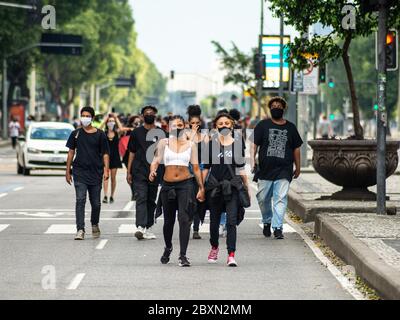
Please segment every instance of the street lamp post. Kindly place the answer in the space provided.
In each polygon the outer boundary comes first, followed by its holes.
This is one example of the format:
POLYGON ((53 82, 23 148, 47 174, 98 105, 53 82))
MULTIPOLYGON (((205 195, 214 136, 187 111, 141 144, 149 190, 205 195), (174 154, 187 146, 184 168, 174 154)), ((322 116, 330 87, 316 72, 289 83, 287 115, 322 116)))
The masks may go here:
MULTIPOLYGON (((262 39, 264 27, 264 1, 267 1, 265 0, 261 0, 261 11, 260 30, 259 41, 259 45, 258 49, 260 58, 262 55, 262 39)), ((261 109, 262 97, 263 83, 263 79, 258 79, 257 86, 257 93, 258 109, 258 113, 257 117, 259 121, 261 118, 261 109)))
POLYGON ((377 124, 377 214, 386 214, 386 165, 385 160, 386 156, 386 128, 387 124, 386 97, 386 79, 387 75, 386 64, 386 45, 387 23, 388 9, 387 0, 379 0, 378 40, 378 76, 377 91, 378 101, 377 124))

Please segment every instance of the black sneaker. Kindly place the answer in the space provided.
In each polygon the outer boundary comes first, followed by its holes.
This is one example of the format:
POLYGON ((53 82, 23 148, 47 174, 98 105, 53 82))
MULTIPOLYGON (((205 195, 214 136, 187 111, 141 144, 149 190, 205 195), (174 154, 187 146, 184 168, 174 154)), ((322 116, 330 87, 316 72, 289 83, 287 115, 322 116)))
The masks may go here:
POLYGON ((263 232, 264 236, 266 237, 270 237, 271 235, 271 225, 270 223, 266 223, 265 225, 264 223, 263 232))
POLYGON ((180 256, 178 260, 179 263, 177 264, 181 267, 190 267, 190 263, 187 257, 185 256, 180 256))
POLYGON ((275 229, 274 231, 274 235, 276 239, 284 239, 284 238, 283 234, 282 229, 275 229))
POLYGON ((168 263, 170 259, 170 255, 172 251, 172 248, 165 248, 164 252, 160 260, 162 264, 166 264, 168 263))
POLYGON ((111 205, 114 201, 113 197, 110 197, 110 203, 111 205))
POLYGON ((108 203, 108 197, 106 196, 105 195, 102 202, 104 203, 108 203))

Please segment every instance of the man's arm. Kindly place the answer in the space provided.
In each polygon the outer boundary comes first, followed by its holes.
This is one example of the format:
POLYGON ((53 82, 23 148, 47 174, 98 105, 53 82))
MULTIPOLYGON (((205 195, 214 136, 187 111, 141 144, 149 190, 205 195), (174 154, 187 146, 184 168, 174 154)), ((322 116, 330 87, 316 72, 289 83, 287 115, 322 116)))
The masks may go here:
POLYGON ((103 156, 104 171, 104 175, 103 176, 104 180, 108 180, 109 176, 109 154, 105 153, 103 156))
POLYGON ((66 170, 66 180, 69 185, 71 185, 72 182, 71 171, 72 162, 75 154, 75 150, 71 149, 70 149, 68 153, 67 159, 66 170))
POLYGON ((129 152, 128 164, 127 169, 127 180, 128 184, 132 184, 133 177, 132 176, 132 165, 135 158, 135 153, 131 152, 129 152))
POLYGON ((293 153, 294 156, 295 168, 294 176, 293 176, 296 180, 299 177, 300 173, 300 157, 301 153, 300 151, 300 147, 298 148, 296 148, 293 153))
POLYGON ((251 169, 253 173, 255 167, 256 161, 256 157, 258 149, 258 146, 253 142, 251 142, 250 145, 250 161, 251 169))

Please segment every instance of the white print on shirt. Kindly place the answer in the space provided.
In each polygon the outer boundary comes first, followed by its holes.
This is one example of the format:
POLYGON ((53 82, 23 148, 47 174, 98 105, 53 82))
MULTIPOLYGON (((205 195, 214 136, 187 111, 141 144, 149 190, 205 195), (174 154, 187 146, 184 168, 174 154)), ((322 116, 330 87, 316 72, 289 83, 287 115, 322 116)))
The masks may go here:
POLYGON ((267 152, 267 156, 270 157, 285 158, 285 156, 286 144, 288 139, 287 134, 287 130, 274 129, 270 128, 269 131, 269 143, 267 152))

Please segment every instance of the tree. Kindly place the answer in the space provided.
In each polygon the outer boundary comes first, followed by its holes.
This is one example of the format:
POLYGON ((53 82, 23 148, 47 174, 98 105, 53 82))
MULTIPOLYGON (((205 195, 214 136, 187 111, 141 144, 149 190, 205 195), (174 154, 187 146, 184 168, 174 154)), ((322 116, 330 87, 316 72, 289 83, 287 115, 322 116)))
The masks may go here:
POLYGON ((246 54, 239 49, 233 41, 232 46, 230 52, 223 48, 221 44, 213 40, 212 43, 215 47, 216 52, 220 59, 221 63, 223 67, 226 72, 224 79, 225 84, 231 83, 240 86, 242 92, 247 91, 252 97, 256 99, 257 97, 255 73, 254 72, 253 60, 254 54, 258 53, 258 48, 254 48, 250 54, 246 54))
MULTIPOLYGON (((352 68, 350 61, 349 52, 350 45, 355 38, 362 36, 367 36, 377 29, 378 21, 377 16, 372 13, 365 13, 361 12, 360 7, 361 0, 353 0, 352 5, 357 9, 356 24, 355 29, 344 30, 342 26, 342 21, 345 16, 341 13, 344 6, 349 1, 343 0, 300 1, 294 0, 271 0, 271 9, 276 16, 283 16, 285 23, 289 25, 295 26, 300 33, 308 33, 308 27, 315 23, 320 22, 325 26, 330 26, 334 29, 329 35, 325 36, 314 35, 311 39, 295 38, 294 42, 289 45, 290 55, 288 61, 296 68, 301 70, 305 69, 308 63, 307 59, 304 57, 304 53, 318 54, 319 58, 314 64, 326 63, 338 58, 342 59, 345 69, 348 82, 352 106, 355 135, 355 139, 364 139, 364 133, 360 123, 359 104, 352 68)), ((389 11, 389 26, 398 26, 400 10, 400 4, 393 4, 389 11)))

